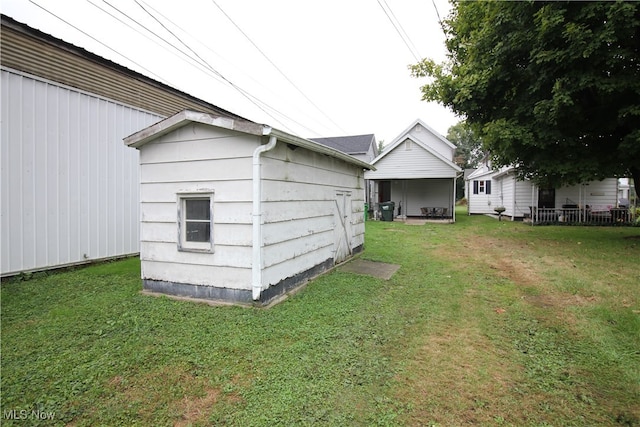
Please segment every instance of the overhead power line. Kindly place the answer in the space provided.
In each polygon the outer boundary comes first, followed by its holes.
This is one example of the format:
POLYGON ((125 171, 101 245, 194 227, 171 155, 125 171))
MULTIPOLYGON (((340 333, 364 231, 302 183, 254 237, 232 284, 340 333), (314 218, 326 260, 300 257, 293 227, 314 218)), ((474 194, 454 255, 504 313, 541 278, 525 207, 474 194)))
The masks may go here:
POLYGON ((264 52, 240 27, 222 8, 215 0, 211 0, 212 2, 222 13, 236 28, 254 47, 285 79, 290 84, 318 111, 338 129, 345 134, 347 133, 320 108, 279 68, 264 52))
POLYGON ((438 22, 442 30, 445 37, 445 39, 447 39, 447 35, 446 30, 442 21, 439 11, 435 2, 435 0, 431 0, 433 5, 437 16, 438 22))
POLYGON ((32 0, 29 0, 29 2, 46 12, 67 25, 98 43, 114 53, 130 62, 135 65, 139 67, 147 72, 163 83, 168 84, 168 82, 158 75, 135 61, 131 59, 102 42, 59 16, 32 0))
MULTIPOLYGON (((161 26, 196 57, 200 63, 220 78, 275 121, 282 126, 290 131, 287 125, 273 115, 275 114, 290 121, 312 133, 316 132, 263 101, 244 89, 232 82, 210 64, 193 49, 146 8, 137 0, 134 0, 136 4, 161 26)), ((152 7, 145 3, 146 6, 161 16, 167 21, 177 28, 185 32, 181 27, 162 14, 152 7)))
POLYGON ((192 66, 200 66, 203 71, 208 72, 205 68, 187 54, 150 29, 128 15, 112 4, 105 0, 102 0, 105 4, 127 19, 154 36, 153 38, 149 36, 124 20, 90 0, 85 0, 90 4, 102 12, 110 16, 114 19, 121 23, 164 50, 182 60, 192 66), (172 47, 175 51, 166 48, 165 43, 172 47), (182 56, 178 55, 174 52, 176 51, 183 55, 182 56), (157 39, 162 40, 164 44, 159 42, 157 39))
POLYGON ((391 23, 405 45, 418 64, 420 62, 422 59, 410 38, 393 12, 390 7, 385 0, 377 0, 378 3, 391 23))
MULTIPOLYGON (((236 85, 215 69, 193 49, 172 31, 161 21, 141 4, 138 0, 133 1, 146 13, 160 25, 194 55, 201 63, 218 76, 266 114, 273 118, 274 120, 278 120, 263 108, 262 104, 267 105, 262 102, 258 103, 256 98, 252 96, 246 91, 236 85)), ((281 125, 285 125, 279 121, 278 121, 281 125)))

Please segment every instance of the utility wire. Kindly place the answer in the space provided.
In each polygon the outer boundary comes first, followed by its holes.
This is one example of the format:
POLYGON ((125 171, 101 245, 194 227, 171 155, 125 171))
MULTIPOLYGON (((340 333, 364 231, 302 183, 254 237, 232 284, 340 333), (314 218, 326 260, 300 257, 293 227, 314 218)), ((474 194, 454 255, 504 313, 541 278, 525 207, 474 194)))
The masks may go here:
POLYGON ((338 129, 343 133, 347 133, 343 128, 334 121, 320 108, 285 74, 263 51, 240 27, 222 8, 215 0, 211 0, 212 2, 222 13, 236 28, 254 47, 295 89, 318 111, 338 129))
POLYGON ((381 0, 384 4, 397 24, 402 33, 410 46, 412 51, 416 57, 421 58, 419 51, 406 31, 400 21, 396 16, 391 7, 386 0, 381 0))
POLYGON ((393 14, 387 3, 390 13, 387 11, 380 0, 376 0, 393 26, 405 45, 416 61, 418 63, 422 62, 420 56, 409 44, 413 44, 410 40, 407 34, 406 39, 405 37, 400 29, 401 26, 398 20, 397 25, 389 13, 393 14))
POLYGON ((95 3, 91 0, 85 0, 90 4, 102 12, 110 16, 121 23, 164 50, 182 60, 192 66, 200 66, 203 71, 208 72, 204 67, 180 49, 164 39, 153 31, 129 16, 107 1, 103 0, 105 4, 137 25, 153 35, 155 38, 151 37, 146 34, 114 14, 95 3), (184 58, 178 55, 173 51, 169 49, 163 44, 156 40, 156 38, 162 40, 167 44, 184 56, 184 58))
POLYGON ((432 0, 432 3, 434 7, 438 20, 438 22, 444 34, 446 40, 448 39, 446 30, 440 16, 435 0, 432 0))
POLYGON ((29 2, 66 24, 93 40, 114 53, 130 62, 144 70, 157 79, 163 83, 170 85, 167 81, 150 70, 119 52, 115 50, 107 45, 76 26, 65 20, 49 10, 32 0, 29 0, 29 2))
MULTIPOLYGON (((238 86, 232 82, 214 68, 195 51, 155 16, 144 7, 138 0, 134 0, 137 5, 141 8, 153 19, 198 58, 204 65, 237 91, 262 111, 284 127, 289 128, 272 114, 265 109, 267 108, 283 117, 312 132, 312 130, 281 112, 270 106, 267 103, 252 95, 247 91, 238 86)), ((164 17, 166 19, 171 22, 168 18, 164 17)))

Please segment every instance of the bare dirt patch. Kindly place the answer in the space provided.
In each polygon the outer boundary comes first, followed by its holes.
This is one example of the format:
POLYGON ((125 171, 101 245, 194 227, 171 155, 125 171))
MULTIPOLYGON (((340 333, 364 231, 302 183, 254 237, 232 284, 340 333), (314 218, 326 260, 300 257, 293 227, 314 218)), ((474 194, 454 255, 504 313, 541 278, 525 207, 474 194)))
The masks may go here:
POLYGON ((220 393, 220 391, 216 389, 207 389, 205 396, 196 398, 185 396, 182 400, 179 410, 182 412, 182 419, 174 423, 174 427, 183 427, 191 425, 197 421, 206 419, 210 413, 210 409, 218 400, 220 393))
POLYGON ((118 405, 125 405, 138 406, 142 409, 137 413, 143 420, 152 419, 157 411, 168 410, 168 416, 176 419, 174 426, 181 427, 190 425, 202 421, 206 421, 211 411, 211 407, 219 400, 221 393, 220 389, 210 387, 204 379, 195 376, 181 367, 171 366, 165 366, 157 370, 138 377, 115 376, 108 381, 108 387, 114 391, 119 396, 116 400, 118 405), (165 384, 176 384, 171 394, 166 394, 165 384))

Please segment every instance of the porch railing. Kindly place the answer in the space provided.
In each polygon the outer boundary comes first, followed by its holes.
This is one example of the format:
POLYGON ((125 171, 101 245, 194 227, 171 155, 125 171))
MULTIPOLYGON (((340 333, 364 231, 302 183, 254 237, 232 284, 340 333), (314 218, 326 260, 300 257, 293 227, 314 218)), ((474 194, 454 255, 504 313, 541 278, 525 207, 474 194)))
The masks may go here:
POLYGON ((537 225, 550 224, 579 224, 602 225, 629 225, 634 223, 635 219, 634 210, 626 208, 615 208, 598 210, 575 208, 541 208, 531 207, 532 223, 537 225))

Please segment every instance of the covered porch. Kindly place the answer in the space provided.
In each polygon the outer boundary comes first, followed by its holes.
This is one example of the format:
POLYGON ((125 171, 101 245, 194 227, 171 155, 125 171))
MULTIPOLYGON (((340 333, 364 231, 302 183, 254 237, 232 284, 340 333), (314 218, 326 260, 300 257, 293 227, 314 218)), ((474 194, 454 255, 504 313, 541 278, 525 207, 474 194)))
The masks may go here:
POLYGON ((418 218, 422 219, 445 220, 449 222, 455 222, 455 207, 456 193, 455 178, 418 178, 414 179, 374 180, 374 198, 377 202, 372 208, 374 217, 380 217, 380 203, 393 202, 393 217, 399 219, 418 218))

